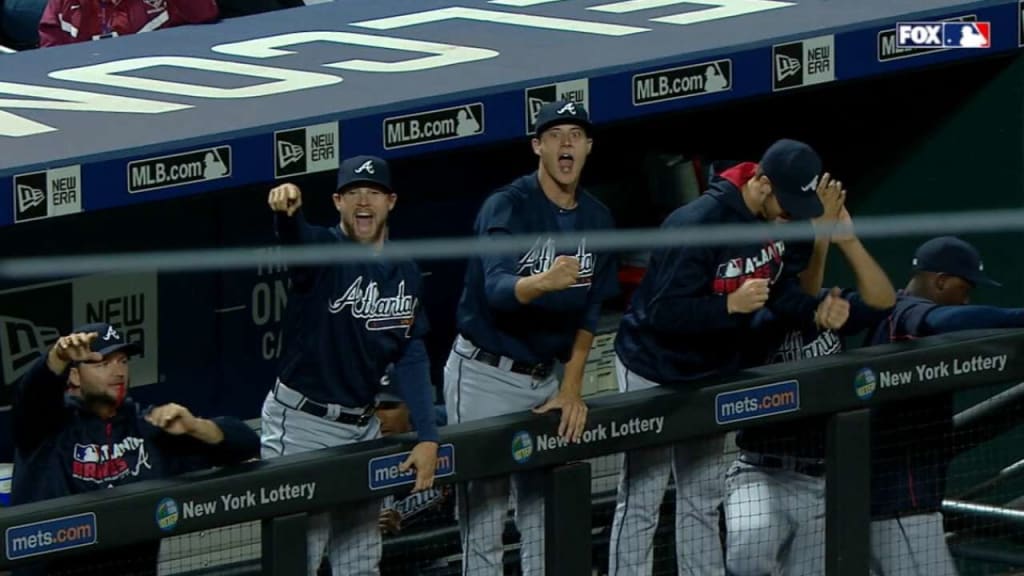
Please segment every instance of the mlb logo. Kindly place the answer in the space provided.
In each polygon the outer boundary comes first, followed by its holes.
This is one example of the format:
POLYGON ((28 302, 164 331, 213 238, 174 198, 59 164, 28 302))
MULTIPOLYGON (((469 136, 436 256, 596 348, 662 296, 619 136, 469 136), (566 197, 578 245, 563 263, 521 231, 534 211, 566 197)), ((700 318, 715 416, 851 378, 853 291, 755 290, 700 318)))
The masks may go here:
POLYGON ((990 22, 944 22, 944 45, 948 47, 969 48, 989 48, 991 45, 990 22))
POLYGON ((968 22, 913 22, 897 23, 897 48, 986 48, 991 47, 990 22, 968 22))

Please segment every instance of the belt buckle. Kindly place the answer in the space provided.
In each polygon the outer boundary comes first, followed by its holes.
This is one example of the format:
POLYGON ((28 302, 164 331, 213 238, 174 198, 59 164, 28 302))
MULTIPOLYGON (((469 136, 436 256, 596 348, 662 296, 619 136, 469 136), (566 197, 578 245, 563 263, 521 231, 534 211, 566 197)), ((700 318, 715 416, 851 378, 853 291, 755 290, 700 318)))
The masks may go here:
POLYGON ((541 364, 535 364, 531 369, 530 374, 532 378, 539 380, 546 378, 550 373, 550 369, 547 365, 541 364))

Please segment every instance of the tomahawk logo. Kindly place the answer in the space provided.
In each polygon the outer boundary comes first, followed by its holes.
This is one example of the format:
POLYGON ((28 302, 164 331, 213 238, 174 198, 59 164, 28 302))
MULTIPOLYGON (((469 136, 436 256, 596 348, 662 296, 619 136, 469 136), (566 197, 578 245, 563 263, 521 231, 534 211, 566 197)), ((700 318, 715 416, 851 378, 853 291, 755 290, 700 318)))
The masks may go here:
POLYGON ((364 173, 375 174, 375 169, 372 160, 368 160, 360 166, 353 171, 358 174, 364 173))
POLYGON ((348 309, 353 318, 364 319, 366 329, 372 331, 399 329, 410 330, 413 324, 416 304, 416 298, 405 293, 405 281, 400 281, 394 296, 381 296, 378 283, 374 281, 369 282, 364 289, 362 275, 348 287, 342 297, 330 302, 328 308, 332 314, 338 314, 348 309))

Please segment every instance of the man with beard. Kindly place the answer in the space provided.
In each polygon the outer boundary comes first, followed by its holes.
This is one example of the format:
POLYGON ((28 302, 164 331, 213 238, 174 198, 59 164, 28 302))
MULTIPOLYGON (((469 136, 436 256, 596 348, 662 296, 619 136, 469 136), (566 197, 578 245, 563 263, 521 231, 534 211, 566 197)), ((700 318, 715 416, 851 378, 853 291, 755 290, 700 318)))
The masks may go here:
MULTIPOLYGON (((190 471, 235 463, 257 457, 258 437, 250 428, 236 418, 223 417, 210 420, 194 416, 187 408, 173 403, 145 409, 126 396, 130 381, 129 358, 142 350, 128 341, 110 324, 98 323, 77 327, 71 334, 61 337, 29 370, 16 385, 13 407, 13 427, 16 456, 12 500, 15 505, 83 493, 146 480, 164 478, 190 471)), ((17 576, 55 573, 156 575, 159 540, 100 554, 79 555, 14 570, 17 576)))
MULTIPOLYGON (((539 160, 537 171, 513 181, 489 196, 478 213, 474 232, 483 239, 511 235, 536 235, 534 246, 522 255, 487 256, 470 259, 457 312, 457 337, 445 367, 445 397, 450 423, 466 422, 532 409, 537 414, 560 410, 559 436, 578 442, 586 425, 587 408, 581 397, 584 367, 592 344, 603 302, 618 291, 614 255, 589 252, 585 238, 570 252, 559 254, 551 235, 614 227, 608 208, 580 187, 579 178, 592 146, 592 126, 584 106, 574 102, 560 101, 544 105, 538 114, 532 147, 539 160), (560 384, 555 364, 565 364, 560 384)), ((457 501, 463 548, 463 575, 502 575, 503 535, 510 489, 515 497, 516 523, 521 535, 521 563, 524 576, 544 573, 544 509, 538 474, 523 473, 507 477, 473 481, 459 489, 457 501)))
MULTIPOLYGON (((431 488, 437 461, 438 439, 427 353, 422 339, 428 327, 421 303, 421 273, 413 262, 363 261, 337 265, 291 268, 291 288, 283 322, 283 347, 279 362, 277 380, 265 400, 262 412, 262 457, 270 458, 376 439, 381 435, 380 423, 374 414, 376 397, 391 364, 394 389, 408 405, 419 440, 400 470, 416 469, 415 491, 431 488)), ((301 215, 302 193, 296 185, 286 183, 271 190, 268 197, 279 239, 286 244, 333 243, 362 244, 379 251, 388 235, 387 219, 398 198, 392 189, 389 168, 384 159, 359 155, 342 162, 333 199, 341 223, 328 228, 309 225, 301 215)), ((378 575, 382 549, 378 518, 381 502, 368 502, 310 516, 306 570, 315 575, 325 552, 337 575, 378 575)))

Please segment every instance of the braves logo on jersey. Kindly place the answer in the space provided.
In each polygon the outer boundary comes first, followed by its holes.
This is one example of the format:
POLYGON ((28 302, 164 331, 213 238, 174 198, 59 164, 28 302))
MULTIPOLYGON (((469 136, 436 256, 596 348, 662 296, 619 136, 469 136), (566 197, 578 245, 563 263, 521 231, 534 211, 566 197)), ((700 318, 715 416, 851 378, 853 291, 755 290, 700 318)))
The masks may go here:
POLYGON ((130 476, 134 477, 138 476, 143 467, 151 468, 144 440, 136 437, 128 437, 114 444, 75 444, 72 468, 72 476, 76 479, 99 484, 109 483, 130 476))
MULTIPOLYGON (((530 276, 542 273, 549 269, 558 255, 553 239, 538 238, 530 249, 519 259, 518 276, 530 276)), ((574 255, 580 263, 580 269, 577 282, 570 287, 587 287, 591 285, 596 264, 596 258, 592 252, 586 250, 586 241, 584 237, 580 242, 574 255)))
POLYGON ((713 284, 713 292, 720 295, 733 293, 748 279, 769 279, 771 285, 781 276, 783 266, 783 256, 785 252, 785 242, 777 241, 765 245, 760 252, 753 256, 733 258, 718 266, 713 284))
POLYGON ((830 329, 817 333, 816 337, 808 342, 805 342, 804 334, 799 331, 794 331, 787 334, 782 344, 769 360, 769 364, 779 363, 828 356, 842 352, 842 343, 838 335, 830 329))
POLYGON ((414 321, 417 299, 405 293, 405 281, 400 281, 394 296, 381 296, 378 282, 372 280, 363 287, 363 277, 359 276, 346 290, 341 297, 329 303, 328 308, 332 314, 338 314, 348 310, 353 318, 365 320, 366 329, 372 331, 380 331, 398 329, 410 330, 414 321))

